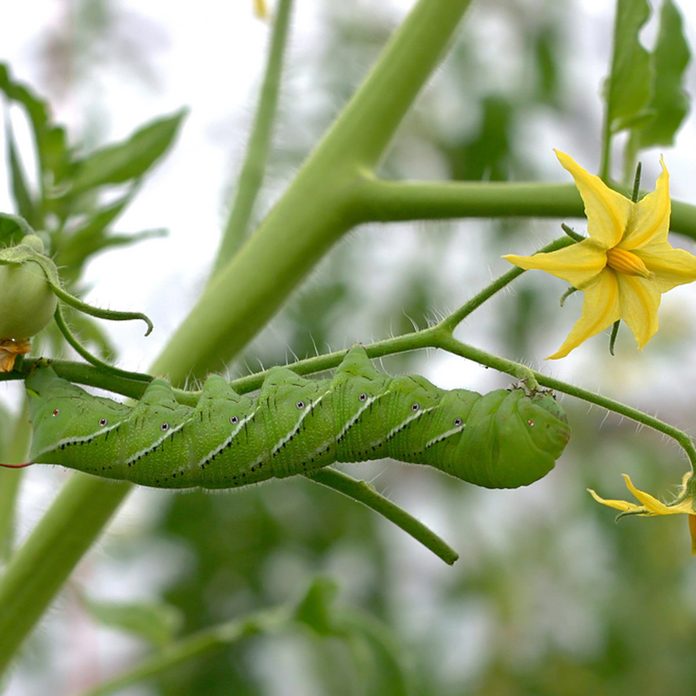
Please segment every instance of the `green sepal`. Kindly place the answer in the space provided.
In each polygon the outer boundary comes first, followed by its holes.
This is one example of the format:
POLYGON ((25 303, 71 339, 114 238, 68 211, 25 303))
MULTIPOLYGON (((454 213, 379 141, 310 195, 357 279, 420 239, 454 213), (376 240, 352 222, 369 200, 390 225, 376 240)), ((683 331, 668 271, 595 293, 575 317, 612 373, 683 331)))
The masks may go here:
POLYGON ((57 326, 71 347, 83 358, 88 362, 101 370, 118 377, 123 377, 139 381, 150 382, 151 378, 150 375, 122 370, 102 360, 90 352, 79 340, 72 332, 67 323, 63 314, 60 304, 56 308, 54 316, 57 326))
POLYGON ((62 288, 57 268, 53 261, 35 248, 25 239, 21 244, 0 250, 0 265, 19 265, 32 262, 38 265, 44 273, 46 281, 58 299, 78 310, 95 317, 116 321, 133 320, 141 320, 145 322, 148 328, 145 335, 149 335, 153 328, 152 322, 144 313, 109 310, 92 306, 75 297, 62 288))

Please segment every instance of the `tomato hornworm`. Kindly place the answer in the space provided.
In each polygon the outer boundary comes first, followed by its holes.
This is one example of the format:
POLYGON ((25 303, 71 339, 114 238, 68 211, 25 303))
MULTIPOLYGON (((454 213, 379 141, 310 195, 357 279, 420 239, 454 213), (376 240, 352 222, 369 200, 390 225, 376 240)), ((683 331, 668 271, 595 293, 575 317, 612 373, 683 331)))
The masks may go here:
POLYGON ((563 411, 549 392, 529 393, 520 388, 497 390, 484 395, 463 389, 441 390, 421 376, 390 376, 375 369, 362 346, 351 348, 331 379, 305 379, 286 367, 271 368, 256 398, 237 394, 221 376, 208 376, 196 407, 179 404, 170 385, 162 379, 154 379, 134 407, 90 394, 60 377, 49 367, 36 368, 26 379, 33 433, 32 462, 58 464, 103 477, 126 480, 143 485, 168 488, 234 488, 277 477, 306 474, 336 462, 354 462, 388 457, 405 462, 430 465, 458 478, 484 487, 509 488, 532 483, 550 471, 569 439, 570 430, 563 411))

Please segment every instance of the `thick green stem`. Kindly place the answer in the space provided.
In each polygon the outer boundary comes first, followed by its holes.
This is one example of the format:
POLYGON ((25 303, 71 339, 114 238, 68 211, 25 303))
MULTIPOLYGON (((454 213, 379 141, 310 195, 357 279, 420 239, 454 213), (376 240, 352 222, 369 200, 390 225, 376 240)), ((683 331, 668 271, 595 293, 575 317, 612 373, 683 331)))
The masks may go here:
MULTIPOLYGON (((0 564, 7 561, 11 554, 14 540, 15 528, 16 501, 23 476, 20 471, 11 470, 0 470, 0 564)), ((31 432, 28 420, 28 407, 25 399, 23 407, 15 422, 11 438, 4 449, 3 455, 8 459, 4 460, 12 463, 25 461, 29 446, 31 432)))
MULTIPOLYGON (((436 65, 471 0, 419 0, 394 36, 366 80, 297 175, 292 184, 258 230, 225 267, 221 268, 152 368, 154 373, 167 374, 176 385, 190 375, 220 368, 261 329, 310 270, 347 229, 359 221, 353 209, 355 183, 360 172, 375 166, 406 111, 436 65)), ((77 563, 98 536, 132 486, 110 483, 75 473, 22 548, 14 556, 0 585, 0 672, 5 669, 22 642, 77 563)))
MULTIPOLYGON (((363 180, 357 193, 359 212, 365 222, 387 222, 442 219, 524 217, 555 218, 584 217, 583 204, 575 186, 571 184, 484 182, 387 181, 366 176, 363 180)), ((696 240, 696 206, 673 200, 670 229, 696 240)), ((616 185, 617 190, 630 197, 632 190, 616 185)))
POLYGON ((269 53, 258 105, 244 161, 239 177, 235 194, 223 235, 221 246, 216 259, 213 273, 226 264, 240 247, 247 233, 255 202, 263 180, 277 107, 282 71, 283 56, 287 39, 293 0, 280 0, 277 6, 269 49, 269 53))
POLYGON ((13 556, 0 583, 0 671, 7 666, 22 639, 32 628, 74 567, 95 540, 95 530, 101 530, 130 488, 129 484, 105 482, 83 474, 74 474, 58 496, 57 500, 37 525, 28 539, 13 556))
POLYGON ((222 368, 266 323, 310 270, 345 232, 360 221, 356 203, 356 194, 361 174, 377 164, 401 119, 436 65, 470 0, 419 0, 387 46, 368 77, 301 169, 286 193, 231 261, 218 272, 165 350, 156 367, 177 382, 192 374, 198 375, 208 370, 222 368))
POLYGON ((408 181, 392 181, 369 177, 365 177, 360 188, 361 213, 367 221, 385 222, 430 219, 517 217, 584 217, 583 204, 575 186, 570 184, 490 182, 408 181))

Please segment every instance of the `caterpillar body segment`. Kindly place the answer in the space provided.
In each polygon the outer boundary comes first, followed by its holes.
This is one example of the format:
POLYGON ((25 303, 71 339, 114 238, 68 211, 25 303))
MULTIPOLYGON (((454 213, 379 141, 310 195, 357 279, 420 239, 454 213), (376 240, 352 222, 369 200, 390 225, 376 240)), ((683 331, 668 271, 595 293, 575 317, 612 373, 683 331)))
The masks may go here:
POLYGON ((96 475, 164 488, 230 488, 314 471, 336 462, 354 462, 389 457, 405 462, 430 465, 460 479, 486 487, 507 488, 529 484, 549 472, 567 444, 570 431, 561 408, 549 393, 527 395, 522 389, 498 390, 483 395, 463 389, 441 390, 422 377, 406 375, 391 377, 375 369, 363 348, 351 348, 331 379, 308 380, 285 368, 272 368, 256 398, 237 394, 221 376, 209 376, 196 407, 180 405, 167 381, 156 379, 148 387, 140 401, 133 408, 92 394, 58 377, 50 368, 39 368, 26 379, 33 428, 32 461, 57 464, 96 475))

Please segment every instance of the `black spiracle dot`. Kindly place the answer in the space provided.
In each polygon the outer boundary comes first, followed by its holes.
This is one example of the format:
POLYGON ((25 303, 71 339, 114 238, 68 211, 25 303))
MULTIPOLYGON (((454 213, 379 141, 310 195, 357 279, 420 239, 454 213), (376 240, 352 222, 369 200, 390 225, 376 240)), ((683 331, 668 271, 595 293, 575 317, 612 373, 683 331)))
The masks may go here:
POLYGON ((296 402, 296 406, 298 409, 302 409, 306 406, 305 405, 304 401, 301 400, 296 402))
POLYGON ((412 412, 416 412, 420 409, 420 405, 417 403, 413 403, 411 407, 412 412))
POLYGON ((463 423, 463 422, 462 418, 455 418, 454 422, 454 426, 456 427, 460 427, 463 423))
POLYGON ((108 423, 107 419, 106 418, 103 418, 99 419, 99 425, 102 427, 106 426, 108 423))
POLYGON ((160 427, 161 431, 165 432, 168 431, 170 426, 169 423, 165 422, 163 423, 162 423, 160 427))
POLYGON ((358 398, 361 402, 365 402, 366 401, 368 397, 366 393, 361 393, 358 398))
POLYGON ((236 424, 240 421, 239 420, 238 416, 234 415, 236 416, 231 416, 229 420, 231 424, 236 424))

